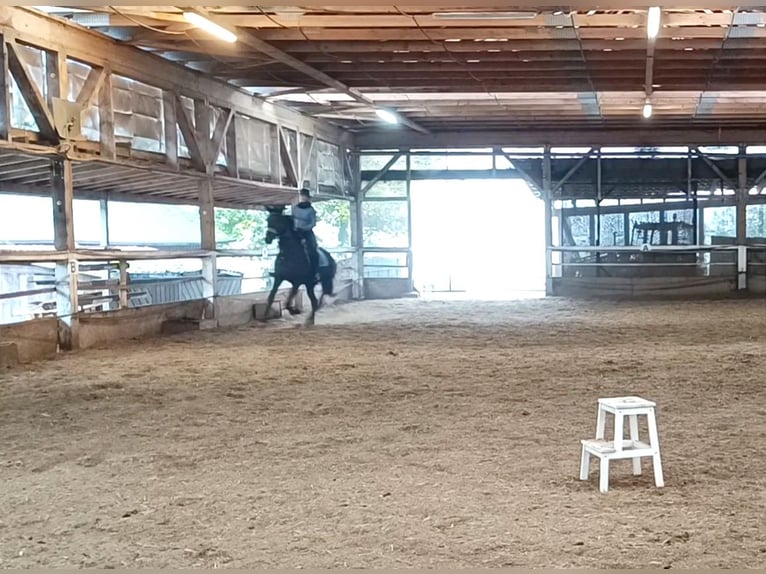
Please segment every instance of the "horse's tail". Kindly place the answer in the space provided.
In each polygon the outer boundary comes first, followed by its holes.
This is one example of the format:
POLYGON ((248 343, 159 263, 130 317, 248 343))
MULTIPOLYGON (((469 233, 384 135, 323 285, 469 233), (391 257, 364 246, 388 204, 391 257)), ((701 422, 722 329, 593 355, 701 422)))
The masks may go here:
POLYGON ((337 266, 336 262, 326 250, 322 249, 329 262, 327 270, 320 270, 320 280, 323 293, 330 296, 334 296, 334 277, 337 270, 337 266))

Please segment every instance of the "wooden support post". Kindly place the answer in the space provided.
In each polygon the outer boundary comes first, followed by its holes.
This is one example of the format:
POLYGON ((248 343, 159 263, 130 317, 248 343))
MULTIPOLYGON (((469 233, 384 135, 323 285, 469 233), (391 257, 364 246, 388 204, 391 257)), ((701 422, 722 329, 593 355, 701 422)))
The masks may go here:
MULTIPOLYGON (((175 97, 176 103, 175 107, 176 113, 177 125, 180 130, 189 153, 191 161, 195 168, 200 171, 206 172, 206 164, 202 147, 206 144, 204 141, 200 142, 198 138, 198 132, 192 122, 179 96, 176 93, 175 97)), ((194 104, 195 114, 195 123, 199 120, 199 116, 207 116, 204 106, 199 100, 195 100, 194 104)), ((206 133, 209 133, 209 124, 208 129, 206 133)))
POLYGON ((282 185, 282 172, 281 151, 280 125, 272 125, 269 131, 271 142, 271 155, 270 164, 271 168, 270 172, 272 184, 282 185))
POLYGON ((287 144, 287 139, 281 126, 278 126, 277 129, 279 138, 278 139, 280 154, 281 165, 284 167, 289 185, 293 187, 299 187, 301 183, 298 180, 298 174, 287 144))
POLYGON ((216 247, 214 202, 212 177, 209 176, 199 182, 199 206, 201 233, 201 249, 212 252, 202 259, 203 295, 207 302, 203 318, 210 319, 215 318, 215 299, 217 292, 217 265, 215 251, 216 247))
POLYGON ((178 169, 178 133, 177 122, 176 99, 175 94, 167 90, 163 90, 163 120, 165 147, 165 157, 167 165, 174 169, 178 169))
MULTIPOLYGON (((316 136, 306 136, 310 138, 310 144, 309 149, 304 161, 301 164, 301 169, 300 171, 301 175, 299 185, 303 186, 306 180, 308 179, 312 172, 311 168, 312 164, 312 157, 314 162, 317 162, 316 143, 316 136)), ((299 148, 299 153, 302 154, 302 148, 299 148)), ((318 164, 317 166, 317 174, 318 172, 318 164)))
POLYGON ((623 235, 624 233, 623 242, 623 246, 629 246, 632 240, 631 236, 630 213, 626 211, 623 215, 623 235))
POLYGON ((351 191, 353 198, 350 208, 351 244, 354 249, 355 263, 357 274, 352 287, 352 297, 355 299, 364 299, 364 293, 363 227, 362 214, 362 206, 363 196, 361 192, 361 181, 360 158, 358 153, 354 153, 350 158, 351 174, 351 191))
POLYGON ((129 291, 128 280, 128 271, 127 273, 128 265, 126 260, 119 260, 119 308, 124 309, 128 308, 128 295, 129 291))
POLYGON ((104 199, 99 200, 100 208, 100 238, 99 243, 102 248, 108 248, 110 243, 109 232, 109 208, 108 199, 104 198, 104 199))
POLYGON ((226 169, 229 176, 234 177, 239 177, 237 146, 237 127, 236 114, 234 114, 231 119, 228 129, 225 136, 226 140, 226 146, 225 151, 227 164, 226 169))
POLYGON ((212 110, 208 102, 199 99, 194 101, 194 131, 201 158, 205 166, 205 171, 210 167, 211 163, 210 159, 211 153, 211 130, 212 110))
MULTIPOLYGON (((298 186, 300 189, 303 185, 303 168, 302 147, 303 143, 302 142, 304 136, 299 128, 296 131, 296 153, 295 164, 296 174, 298 181, 298 186)), ((352 183, 351 193, 353 194, 354 192, 352 183)), ((353 176, 350 180, 353 182, 353 176)))
MULTIPOLYGON (((596 190, 597 194, 596 205, 595 234, 595 242, 599 247, 601 244, 601 203, 603 199, 602 186, 602 163, 601 150, 599 149, 597 153, 597 175, 596 190)), ((597 261, 600 261, 600 253, 597 253, 597 261)))
MULTIPOLYGON (((66 159, 57 159, 52 161, 52 195, 54 230, 54 243, 56 251, 64 251, 71 254, 75 249, 73 218, 73 178, 71 161, 66 159)), ((66 261, 56 262, 55 273, 57 314, 60 319, 59 340, 63 349, 76 349, 79 345, 79 323, 77 314, 79 309, 78 292, 78 268, 76 259, 68 257, 66 261)))
POLYGON ((0 33, 0 140, 9 141, 11 138, 11 109, 10 86, 10 79, 8 67, 8 54, 4 36, 0 33))
POLYGON ((116 158, 116 147, 114 118, 113 99, 112 76, 111 72, 106 72, 98 97, 99 107, 100 154, 103 158, 112 160, 116 158))
POLYGON ((48 108, 52 109, 52 103, 54 98, 58 98, 67 100, 69 88, 68 81, 68 68, 65 54, 61 53, 45 51, 46 64, 47 100, 48 108))
POLYGON ((747 178, 747 167, 746 146, 740 146, 738 160, 738 177, 736 195, 736 242, 739 247, 738 252, 738 289, 743 290, 747 289, 747 251, 746 247, 747 241, 747 203, 748 199, 747 178))
POLYGON ((411 155, 409 150, 406 155, 406 183, 407 205, 407 215, 408 249, 407 253, 408 277, 409 292, 414 291, 414 282, 413 273, 414 267, 413 260, 412 239, 413 235, 412 230, 412 207, 411 184, 411 155))
MULTIPOLYGON (((543 197, 545 204, 545 255, 546 283, 545 290, 547 296, 553 295, 553 270, 552 253, 551 249, 553 245, 552 226, 552 201, 553 203, 551 184, 551 157, 550 146, 545 146, 543 162, 543 197)), ((563 221, 563 210, 559 218, 563 221)))

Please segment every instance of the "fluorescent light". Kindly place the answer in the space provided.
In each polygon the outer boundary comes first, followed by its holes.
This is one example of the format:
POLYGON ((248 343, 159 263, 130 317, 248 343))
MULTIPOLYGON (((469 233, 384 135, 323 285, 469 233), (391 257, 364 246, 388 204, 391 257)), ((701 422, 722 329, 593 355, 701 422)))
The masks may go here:
POLYGON ((647 21, 647 32, 648 38, 655 38, 658 34, 660 29, 660 25, 661 7, 654 6, 649 8, 648 12, 647 21))
POLYGON ((649 119, 652 115, 652 105, 650 102, 646 102, 643 107, 642 113, 643 117, 649 119))
POLYGON ((232 43, 236 42, 237 38, 235 34, 195 12, 183 12, 183 15, 186 20, 199 28, 204 30, 214 36, 226 42, 232 43))
POLYGON ((482 20, 513 19, 531 19, 537 16, 537 12, 436 12, 431 15, 434 19, 452 20, 482 20))
POLYGON ((379 118, 389 123, 394 124, 398 124, 398 119, 395 114, 387 110, 383 109, 376 109, 376 113, 379 118))

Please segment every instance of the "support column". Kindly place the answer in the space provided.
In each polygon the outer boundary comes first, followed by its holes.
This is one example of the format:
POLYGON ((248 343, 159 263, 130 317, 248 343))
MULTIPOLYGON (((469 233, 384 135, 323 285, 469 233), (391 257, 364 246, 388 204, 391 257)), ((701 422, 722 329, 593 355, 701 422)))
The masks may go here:
POLYGON ((740 146, 738 160, 738 175, 736 195, 736 242, 739 247, 737 253, 738 290, 743 290, 747 289, 747 250, 745 246, 747 242, 747 219, 746 215, 748 197, 747 180, 747 167, 746 146, 740 146))
POLYGON ((128 274, 127 270, 128 266, 127 261, 123 260, 119 260, 119 308, 124 309, 128 308, 129 297, 128 274))
POLYGON ((632 244, 631 230, 630 219, 630 215, 628 211, 623 214, 623 245, 628 246, 632 244))
POLYGON ((352 287, 352 297, 360 300, 364 298, 364 273, 363 250, 363 234, 362 205, 363 195, 361 191, 361 183, 360 160, 358 153, 354 153, 350 158, 352 195, 354 199, 350 206, 351 244, 354 249, 355 265, 357 271, 357 275, 352 287))
POLYGON ((407 203, 408 247, 408 257, 407 261, 408 267, 409 290, 410 292, 414 290, 414 283, 413 272, 414 266, 413 261, 412 238, 412 213, 411 190, 411 155, 409 151, 407 151, 406 158, 406 185, 407 203))
POLYGON ((98 96, 99 116, 99 124, 100 154, 103 159, 116 159, 116 145, 114 115, 113 96, 112 75, 110 71, 106 71, 104 79, 98 96))
POLYGON ((68 253, 67 260, 56 262, 55 269, 56 301, 59 320, 59 341, 62 348, 69 350, 79 347, 79 320, 77 314, 79 310, 78 291, 78 263, 73 254, 75 247, 73 220, 73 178, 71 161, 67 159, 55 159, 52 163, 52 198, 55 250, 68 253))
POLYGON ((212 111, 207 101, 195 100, 194 105, 194 134, 206 172, 206 177, 199 182, 198 193, 201 235, 201 249, 211 253, 202 259, 203 296, 206 302, 203 314, 203 319, 216 319, 217 274, 214 196, 213 180, 216 158, 212 158, 211 131, 211 121, 212 111))
POLYGON ((212 252, 202 259, 203 295, 206 301, 206 307, 204 313, 204 319, 212 319, 216 317, 215 308, 215 299, 217 292, 217 264, 215 251, 216 247, 214 203, 212 175, 200 180, 199 189, 199 206, 201 233, 201 249, 212 252))
POLYGON ((546 284, 545 289, 547 297, 553 295, 553 284, 552 280, 553 276, 552 251, 553 242, 552 217, 553 213, 552 206, 553 201, 551 189, 551 165, 550 146, 545 146, 542 170, 543 172, 543 197, 545 204, 545 256, 546 284))
MULTIPOLYGON (((691 150, 690 148, 687 155, 687 190, 686 188, 687 200, 692 197, 692 223, 694 231, 693 241, 694 245, 699 245, 703 243, 705 237, 701 233, 701 215, 698 203, 697 182, 692 183, 693 170, 691 150)), ((698 260, 701 258, 698 253, 698 260)))
POLYGON ((10 141, 11 137, 11 127, 12 122, 10 90, 10 76, 8 68, 8 55, 4 36, 0 33, 0 140, 10 141))
POLYGON ((109 208, 107 199, 100 199, 100 236, 99 243, 102 248, 108 248, 110 243, 109 232, 109 208))

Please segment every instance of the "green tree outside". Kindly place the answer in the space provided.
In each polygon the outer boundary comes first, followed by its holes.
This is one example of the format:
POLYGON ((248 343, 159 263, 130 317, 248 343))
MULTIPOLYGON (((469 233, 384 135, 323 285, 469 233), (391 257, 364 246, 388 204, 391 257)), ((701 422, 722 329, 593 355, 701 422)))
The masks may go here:
MULTIPOLYGON (((256 250, 262 250, 265 246, 265 236, 267 228, 267 212, 259 210, 246 210, 218 208, 215 211, 216 234, 219 247, 227 246, 233 248, 256 250)), ((337 241, 339 245, 350 245, 350 209, 348 201, 340 200, 329 200, 314 203, 318 221, 326 223, 337 230, 337 241)))

